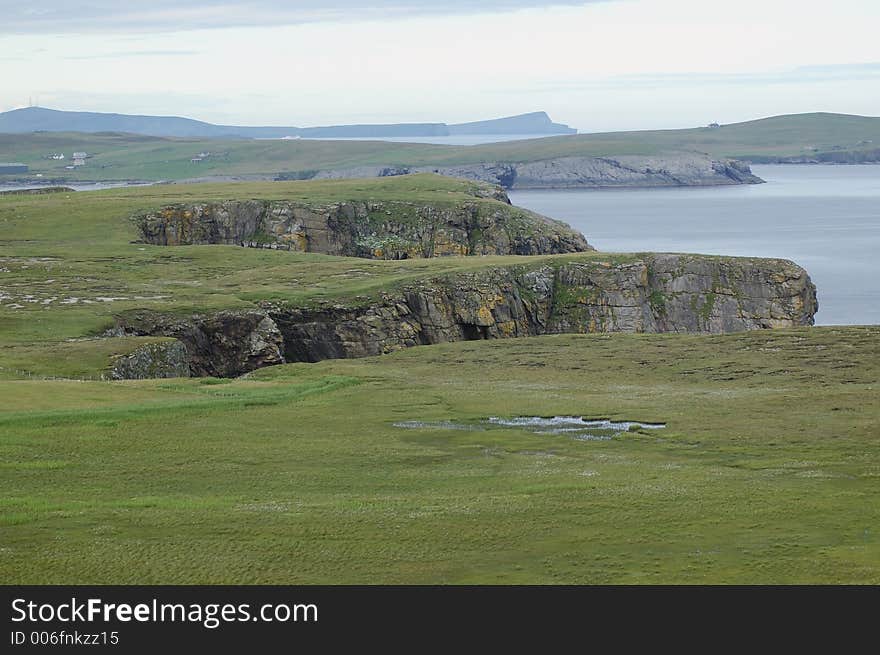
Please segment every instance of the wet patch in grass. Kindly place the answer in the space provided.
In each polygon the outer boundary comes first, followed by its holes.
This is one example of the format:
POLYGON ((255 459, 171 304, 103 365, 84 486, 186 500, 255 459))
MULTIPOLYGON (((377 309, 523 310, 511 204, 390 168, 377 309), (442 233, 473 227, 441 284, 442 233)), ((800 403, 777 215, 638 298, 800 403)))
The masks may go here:
POLYGON ((579 416, 555 416, 551 417, 531 416, 523 416, 511 418, 490 417, 475 423, 458 423, 450 421, 407 421, 397 422, 392 425, 399 428, 416 429, 421 428, 451 430, 482 431, 494 428, 521 428, 534 434, 543 435, 564 435, 583 441, 609 440, 626 432, 648 429, 661 429, 667 426, 663 423, 645 423, 634 421, 614 421, 607 419, 589 419, 579 416))

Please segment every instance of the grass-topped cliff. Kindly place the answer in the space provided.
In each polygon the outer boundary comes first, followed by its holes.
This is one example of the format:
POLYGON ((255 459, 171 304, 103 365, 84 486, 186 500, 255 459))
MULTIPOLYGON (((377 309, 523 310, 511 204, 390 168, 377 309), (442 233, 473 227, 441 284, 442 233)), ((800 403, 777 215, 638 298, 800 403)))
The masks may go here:
MULTIPOLYGON (((816 308, 812 285, 802 270, 787 262, 705 257, 676 258, 588 252, 555 255, 451 256, 387 261, 233 245, 156 245, 145 243, 138 216, 167 207, 253 198, 319 208, 342 202, 365 202, 400 209, 395 203, 410 203, 443 213, 447 208, 481 203, 499 211, 518 211, 486 194, 485 185, 429 175, 364 180, 167 186, 0 197, 3 253, 0 259, 0 375, 98 377, 109 373, 110 363, 159 337, 176 337, 187 343, 195 374, 214 370, 230 376, 290 357, 356 356, 421 343, 566 331, 716 331, 805 324, 816 308), (293 345, 302 329, 316 345, 308 353, 296 353, 293 345), (257 345, 243 353, 227 347, 239 341, 257 345), (322 312, 341 312, 328 323, 322 312), (101 337, 110 329, 116 337, 101 337)), ((511 232, 521 228, 519 219, 496 229, 511 232)), ((395 215, 387 208, 380 215, 391 222, 395 215)))
POLYGON ((218 200, 214 189, 207 188, 204 196, 140 212, 135 217, 143 242, 155 245, 223 244, 380 259, 407 259, 447 255, 552 254, 592 250, 584 237, 563 223, 514 206, 502 190, 486 184, 443 178, 430 173, 406 177, 353 182, 311 182, 281 187, 294 193, 284 194, 266 184, 243 187, 238 197, 218 200))
POLYGON ((517 256, 457 257, 379 261, 226 245, 159 246, 142 243, 135 215, 176 203, 217 202, 235 198, 260 198, 322 205, 354 200, 419 203, 440 208, 467 202, 503 203, 474 195, 484 186, 430 175, 373 180, 195 185, 116 189, 99 192, 1 196, 0 210, 0 376, 37 375, 45 376, 100 377, 113 357, 138 348, 143 338, 92 339, 115 325, 116 317, 136 309, 183 315, 199 312, 252 309, 265 300, 300 306, 332 302, 355 302, 378 297, 382 291, 427 277, 465 272, 533 260, 517 256))

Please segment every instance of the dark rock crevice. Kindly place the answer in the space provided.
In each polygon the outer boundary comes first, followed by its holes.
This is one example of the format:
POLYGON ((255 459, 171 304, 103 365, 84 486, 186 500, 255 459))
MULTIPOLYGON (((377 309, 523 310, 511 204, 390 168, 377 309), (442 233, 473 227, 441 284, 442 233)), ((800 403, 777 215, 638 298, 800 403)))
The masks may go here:
POLYGON ((127 313, 116 321, 124 334, 142 336, 163 336, 175 338, 185 346, 191 376, 235 377, 259 368, 284 363, 282 336, 273 320, 262 310, 241 311, 223 311, 212 314, 182 317, 146 311, 136 311, 127 313))

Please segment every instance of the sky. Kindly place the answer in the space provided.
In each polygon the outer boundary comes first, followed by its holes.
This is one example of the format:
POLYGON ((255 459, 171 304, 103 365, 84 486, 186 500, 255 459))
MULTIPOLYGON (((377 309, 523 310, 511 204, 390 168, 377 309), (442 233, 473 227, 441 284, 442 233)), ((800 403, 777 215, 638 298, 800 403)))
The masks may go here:
POLYGON ((779 114, 820 111, 880 116, 880 1, 844 0, 805 3, 801 0, 603 0, 599 1, 467 0, 278 1, 176 0, 42 0, 38 3, 0 0, 0 112, 33 104, 58 109, 184 116, 222 124, 307 126, 375 122, 465 122, 540 110, 584 132, 685 127, 716 122, 727 123, 779 114))

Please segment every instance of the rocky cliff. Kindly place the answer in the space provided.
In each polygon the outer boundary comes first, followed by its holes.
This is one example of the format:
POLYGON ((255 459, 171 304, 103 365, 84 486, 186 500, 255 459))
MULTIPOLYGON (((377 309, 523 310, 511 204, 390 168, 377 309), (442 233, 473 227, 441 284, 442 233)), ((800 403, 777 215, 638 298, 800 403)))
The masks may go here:
POLYGON ((338 170, 319 171, 314 175, 315 179, 333 179, 367 177, 381 177, 426 172, 496 184, 508 189, 687 186, 707 186, 760 183, 764 181, 752 174, 748 164, 730 159, 714 160, 707 156, 693 153, 666 156, 566 157, 538 161, 515 163, 493 162, 454 166, 412 167, 360 167, 338 170))
POLYGON ((582 235, 563 223, 511 205, 504 192, 492 187, 480 187, 473 200, 457 202, 380 201, 356 200, 327 203, 296 201, 240 200, 171 205, 134 217, 144 242, 157 245, 227 244, 382 259, 397 259, 446 255, 535 254, 555 254, 593 250, 582 235))
POLYGON ((579 260, 496 268, 421 281, 385 293, 369 302, 303 308, 267 304, 259 309, 226 312, 182 318, 146 312, 132 312, 118 317, 119 327, 127 334, 172 336, 186 345, 192 375, 235 376, 268 365, 290 362, 368 356, 422 344, 560 333, 615 332, 682 332, 719 333, 755 329, 811 325, 817 308, 815 288, 804 270, 788 261, 657 254, 626 258, 615 262, 596 256, 579 260))

